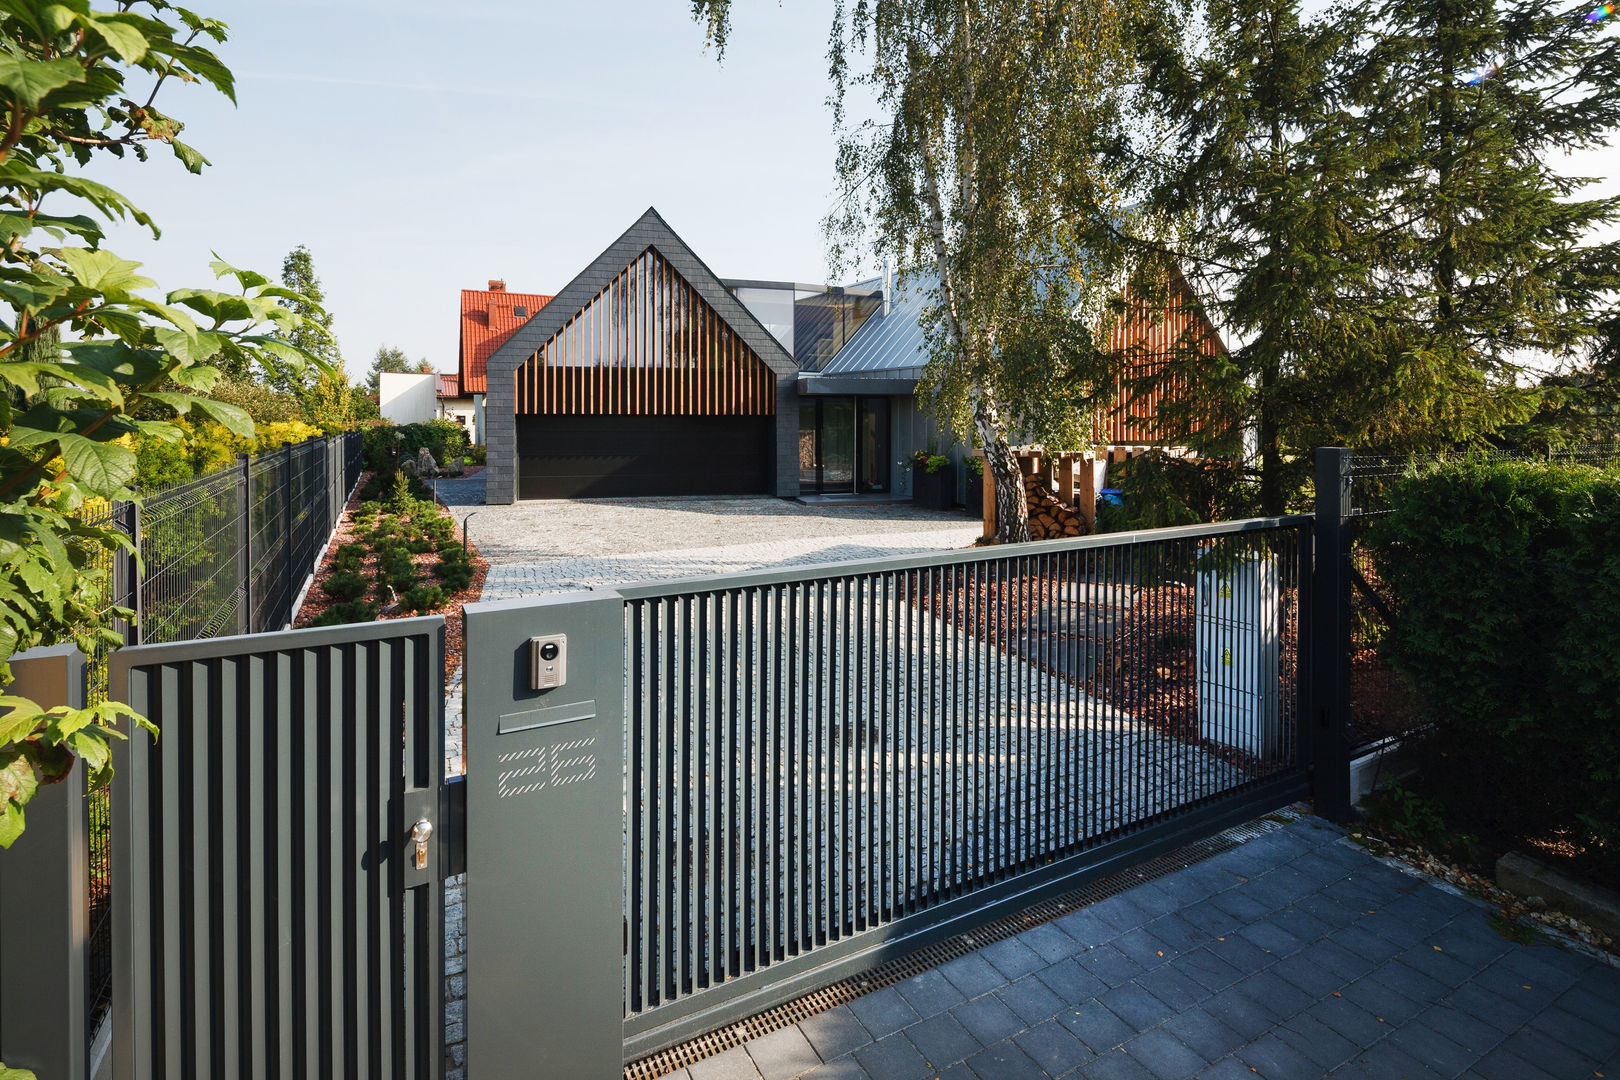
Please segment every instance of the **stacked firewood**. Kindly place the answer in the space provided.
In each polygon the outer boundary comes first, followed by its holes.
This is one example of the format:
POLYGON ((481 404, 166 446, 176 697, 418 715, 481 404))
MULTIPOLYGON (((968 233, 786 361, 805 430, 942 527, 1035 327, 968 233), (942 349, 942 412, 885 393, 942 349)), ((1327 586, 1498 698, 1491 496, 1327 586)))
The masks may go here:
POLYGON ((1084 518, 1048 491, 1038 476, 1025 476, 1024 481, 1031 539, 1040 540, 1079 536, 1084 534, 1086 530, 1084 518))

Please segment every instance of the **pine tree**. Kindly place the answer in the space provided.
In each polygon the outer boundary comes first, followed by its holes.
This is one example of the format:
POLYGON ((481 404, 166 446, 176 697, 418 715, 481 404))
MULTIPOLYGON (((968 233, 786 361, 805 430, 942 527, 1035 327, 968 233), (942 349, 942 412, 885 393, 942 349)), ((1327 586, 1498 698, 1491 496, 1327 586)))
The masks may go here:
POLYGON ((1236 456, 1247 441, 1262 511, 1279 514, 1310 469, 1306 448, 1350 421, 1341 412, 1355 397, 1346 393, 1379 331, 1370 312, 1356 301, 1366 292, 1373 268, 1356 224, 1367 190, 1336 87, 1345 46, 1344 32, 1323 20, 1305 20, 1294 0, 1208 0, 1194 25, 1151 20, 1135 26, 1144 82, 1135 137, 1124 149, 1130 185, 1141 194, 1141 213, 1119 226, 1138 253, 1135 290, 1148 298, 1173 277, 1164 271, 1171 264, 1188 278, 1226 334, 1229 354, 1211 358, 1207 343, 1190 335, 1174 345, 1168 363, 1149 369, 1132 388, 1139 394, 1177 387, 1155 417, 1164 436, 1219 456, 1236 456))
POLYGON ((436 369, 424 358, 411 362, 402 348, 395 346, 383 345, 378 347, 367 375, 365 386, 367 392, 374 396, 379 392, 381 373, 431 373, 436 369))
MULTIPOLYGON (((300 297, 286 300, 287 306, 305 318, 304 323, 286 335, 288 342, 323 361, 336 372, 343 371, 343 361, 335 338, 332 334, 332 315, 324 309, 325 296, 320 280, 314 271, 311 252, 301 243, 284 257, 281 274, 282 285, 300 297)), ((278 372, 274 380, 280 389, 293 393, 308 404, 319 374, 317 370, 307 367, 299 371, 278 372)))
MULTIPOLYGON (((1567 151, 1604 144, 1614 127, 1613 88, 1620 77, 1620 40, 1609 23, 1578 8, 1534 0, 1385 0, 1366 32, 1354 90, 1379 201, 1376 235, 1381 246, 1380 304, 1390 321, 1394 351, 1385 360, 1413 423, 1383 425, 1370 433, 1375 442, 1408 449, 1481 440, 1548 404, 1526 389, 1526 365, 1572 360, 1590 350, 1604 320, 1604 298, 1620 284, 1620 245, 1593 240, 1593 230, 1620 218, 1620 199, 1579 197, 1587 181, 1559 173, 1560 160, 1567 151)), ((1547 391, 1570 388, 1570 380, 1541 382, 1547 391)))

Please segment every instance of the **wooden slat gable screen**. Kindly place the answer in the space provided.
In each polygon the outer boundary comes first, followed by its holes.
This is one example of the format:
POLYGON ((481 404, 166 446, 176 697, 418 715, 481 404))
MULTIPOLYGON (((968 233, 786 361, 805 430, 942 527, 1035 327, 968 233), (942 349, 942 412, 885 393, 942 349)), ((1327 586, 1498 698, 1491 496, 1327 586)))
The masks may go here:
POLYGON ((774 373, 655 249, 649 248, 630 264, 516 371, 517 413, 531 415, 576 415, 589 414, 753 416, 774 414, 776 390, 774 373))
MULTIPOLYGON (((1132 383, 1167 366, 1172 355, 1193 345, 1206 355, 1217 355, 1225 349, 1186 284, 1178 281, 1166 308, 1152 308, 1140 298, 1127 296, 1127 314, 1112 330, 1110 350, 1123 361, 1116 388, 1116 405, 1098 418, 1099 439, 1111 445, 1184 444, 1190 431, 1170 429, 1170 424, 1160 421, 1160 409, 1170 402, 1185 403, 1192 395, 1184 370, 1154 383, 1151 393, 1131 388, 1132 383)), ((1195 418, 1189 423, 1177 421, 1177 426, 1199 431, 1204 424, 1195 418)))

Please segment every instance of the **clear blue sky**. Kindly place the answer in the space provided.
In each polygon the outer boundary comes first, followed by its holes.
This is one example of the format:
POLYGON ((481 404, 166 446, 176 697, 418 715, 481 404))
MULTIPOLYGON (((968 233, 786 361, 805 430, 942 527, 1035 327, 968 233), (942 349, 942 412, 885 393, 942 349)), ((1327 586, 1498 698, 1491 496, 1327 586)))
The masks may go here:
MULTIPOLYGON (((219 51, 238 77, 238 107, 198 87, 166 87, 158 106, 188 123, 183 137, 214 162, 201 177, 189 176, 165 150, 148 165, 116 161, 95 171, 154 215, 165 232, 159 243, 130 228, 114 234, 113 250, 142 261, 164 290, 207 283, 210 252, 275 277, 284 254, 299 242, 311 248, 351 376, 363 373, 378 345, 393 344, 448 371, 456 367, 459 291, 501 277, 516 291, 550 292, 559 289, 651 204, 721 276, 821 281, 827 270, 820 222, 830 203, 834 171, 825 59, 830 3, 739 2, 727 60, 717 66, 683 0, 584 2, 497 0, 191 0, 193 7, 229 22, 232 37, 219 51)), ((1588 175, 1620 176, 1620 154, 1606 149, 1571 164, 1588 175)), ((1611 178, 1591 190, 1620 194, 1611 178)))
POLYGON ((824 59, 831 10, 826 3, 741 3, 726 61, 717 66, 683 0, 620 3, 426 2, 422 0, 192 0, 191 7, 229 22, 232 37, 219 51, 238 78, 238 107, 199 87, 166 87, 157 105, 188 123, 182 137, 213 161, 200 177, 188 175, 165 149, 146 165, 116 161, 95 171, 155 216, 164 231, 160 242, 123 228, 112 249, 142 262, 164 289, 204 284, 211 251, 275 277, 284 254, 299 242, 310 247, 352 377, 364 371, 379 344, 394 344, 447 370, 455 369, 460 290, 503 277, 514 291, 558 290, 649 206, 654 206, 721 276, 821 281, 827 264, 819 224, 830 203, 834 163, 824 59))

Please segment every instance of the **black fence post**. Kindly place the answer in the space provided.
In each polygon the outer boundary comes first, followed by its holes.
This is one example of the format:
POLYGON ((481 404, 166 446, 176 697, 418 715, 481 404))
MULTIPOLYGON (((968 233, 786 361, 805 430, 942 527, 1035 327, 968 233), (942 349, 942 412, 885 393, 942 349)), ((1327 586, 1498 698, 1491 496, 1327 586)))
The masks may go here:
POLYGON ((143 640, 143 605, 141 571, 141 526, 140 505, 138 501, 132 500, 124 504, 122 526, 132 545, 132 550, 121 559, 123 582, 115 582, 115 590, 126 598, 128 607, 135 613, 125 639, 126 644, 141 644, 143 640))
POLYGON ((238 458, 238 474, 236 478, 237 523, 237 555, 241 594, 238 617, 238 632, 243 634, 255 632, 258 628, 253 623, 253 565, 251 556, 252 510, 251 457, 246 453, 239 453, 238 458))
POLYGON ((1325 446, 1316 450, 1314 563, 1311 596, 1312 639, 1310 737, 1313 796, 1317 812, 1330 820, 1345 821, 1351 817, 1349 741, 1351 645, 1350 582, 1351 449, 1325 446))
POLYGON ((280 607, 284 615, 276 620, 278 624, 290 624, 292 617, 291 608, 293 601, 293 554, 291 481, 292 477, 292 443, 282 443, 280 451, 282 518, 282 581, 283 597, 280 607))

